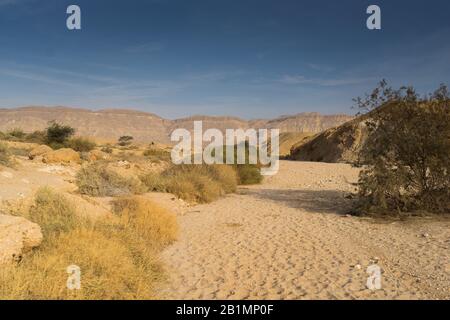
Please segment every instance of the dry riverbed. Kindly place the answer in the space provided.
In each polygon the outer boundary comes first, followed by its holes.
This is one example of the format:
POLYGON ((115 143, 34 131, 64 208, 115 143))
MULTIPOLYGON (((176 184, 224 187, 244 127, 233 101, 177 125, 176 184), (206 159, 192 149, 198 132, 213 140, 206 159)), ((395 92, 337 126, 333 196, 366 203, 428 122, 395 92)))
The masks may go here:
POLYGON ((262 185, 241 188, 238 194, 230 195, 214 203, 185 208, 177 217, 181 227, 180 240, 164 251, 163 257, 169 277, 161 289, 160 298, 189 299, 397 299, 450 298, 450 223, 449 219, 425 218, 416 218, 405 221, 383 221, 346 215, 352 202, 347 196, 356 190, 354 184, 357 180, 358 170, 348 165, 282 161, 279 174, 266 179, 262 185), (377 264, 381 269, 381 289, 373 291, 366 288, 367 266, 377 264))

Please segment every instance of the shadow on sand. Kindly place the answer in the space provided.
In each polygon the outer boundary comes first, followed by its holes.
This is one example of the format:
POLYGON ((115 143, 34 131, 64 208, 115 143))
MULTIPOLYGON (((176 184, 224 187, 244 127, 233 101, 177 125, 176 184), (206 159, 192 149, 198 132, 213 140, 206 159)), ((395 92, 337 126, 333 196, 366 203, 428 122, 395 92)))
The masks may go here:
POLYGON ((244 189, 241 193, 261 199, 269 200, 279 202, 288 207, 299 209, 306 211, 323 213, 342 214, 340 215, 347 214, 350 210, 352 206, 352 201, 348 199, 344 198, 345 192, 334 190, 325 190, 321 191, 315 190, 300 190, 266 189, 244 189))

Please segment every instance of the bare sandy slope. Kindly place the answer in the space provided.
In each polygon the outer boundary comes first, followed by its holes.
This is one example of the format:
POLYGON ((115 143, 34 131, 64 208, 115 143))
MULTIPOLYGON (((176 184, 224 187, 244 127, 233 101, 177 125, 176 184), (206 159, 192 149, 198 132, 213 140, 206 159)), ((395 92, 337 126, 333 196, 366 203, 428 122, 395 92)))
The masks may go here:
POLYGON ((194 299, 337 299, 387 298, 391 299, 450 298, 450 249, 450 220, 424 219, 411 219, 405 222, 397 221, 382 222, 370 219, 345 216, 350 204, 344 196, 355 188, 350 184, 357 181, 358 170, 347 165, 282 161, 280 171, 276 176, 269 178, 261 185, 241 189, 239 194, 231 195, 214 203, 187 208, 179 217, 181 228, 180 240, 163 252, 163 259, 167 266, 169 278, 161 290, 161 298, 194 299), (366 289, 366 268, 375 261, 382 269, 382 290, 373 291, 366 289))

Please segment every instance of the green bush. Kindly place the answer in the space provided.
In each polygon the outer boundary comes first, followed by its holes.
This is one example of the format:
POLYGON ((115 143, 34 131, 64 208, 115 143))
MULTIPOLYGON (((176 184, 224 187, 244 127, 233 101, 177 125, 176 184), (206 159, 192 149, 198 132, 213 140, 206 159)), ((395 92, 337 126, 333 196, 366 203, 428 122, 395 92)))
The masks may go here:
POLYGON ((7 132, 7 135, 11 137, 12 138, 11 140, 21 141, 22 140, 26 137, 26 135, 22 129, 18 128, 15 128, 7 132))
MULTIPOLYGON (((237 164, 238 145, 234 145, 234 166, 238 176, 238 184, 245 185, 258 184, 262 182, 263 178, 260 172, 260 164, 250 164, 249 161, 250 147, 247 141, 244 143, 245 157, 245 163, 241 164, 237 164)), ((224 159, 226 159, 227 151, 225 146, 224 149, 224 159)), ((258 150, 251 150, 257 154, 258 154, 258 150)))
POLYGON ((120 136, 118 140, 118 144, 121 146, 127 146, 131 144, 133 139, 135 139, 131 136, 120 136))
POLYGON ((67 125, 63 125, 56 122, 52 121, 49 126, 46 130, 46 143, 53 148, 57 149, 62 148, 69 138, 74 135, 75 129, 67 125))
POLYGON ((367 110, 371 110, 367 124, 370 134, 361 154, 361 160, 366 166, 360 175, 359 184, 359 200, 357 204, 357 210, 364 213, 375 213, 390 214, 417 211, 424 211, 436 213, 450 213, 450 99, 446 86, 441 86, 432 96, 422 98, 411 88, 391 89, 383 82, 365 99, 357 99, 358 106, 367 110))
POLYGON ((244 185, 258 184, 261 183, 263 178, 261 174, 260 169, 258 166, 249 164, 245 164, 243 165, 236 165, 236 168, 239 179, 239 184, 244 185))

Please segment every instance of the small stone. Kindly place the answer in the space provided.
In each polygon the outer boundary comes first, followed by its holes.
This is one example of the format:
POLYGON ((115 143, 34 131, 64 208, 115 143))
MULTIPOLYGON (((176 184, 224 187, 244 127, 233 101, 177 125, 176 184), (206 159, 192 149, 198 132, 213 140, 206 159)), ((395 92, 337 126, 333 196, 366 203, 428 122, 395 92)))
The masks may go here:
POLYGON ((429 234, 428 233, 424 233, 423 232, 422 237, 427 238, 429 237, 429 234))

